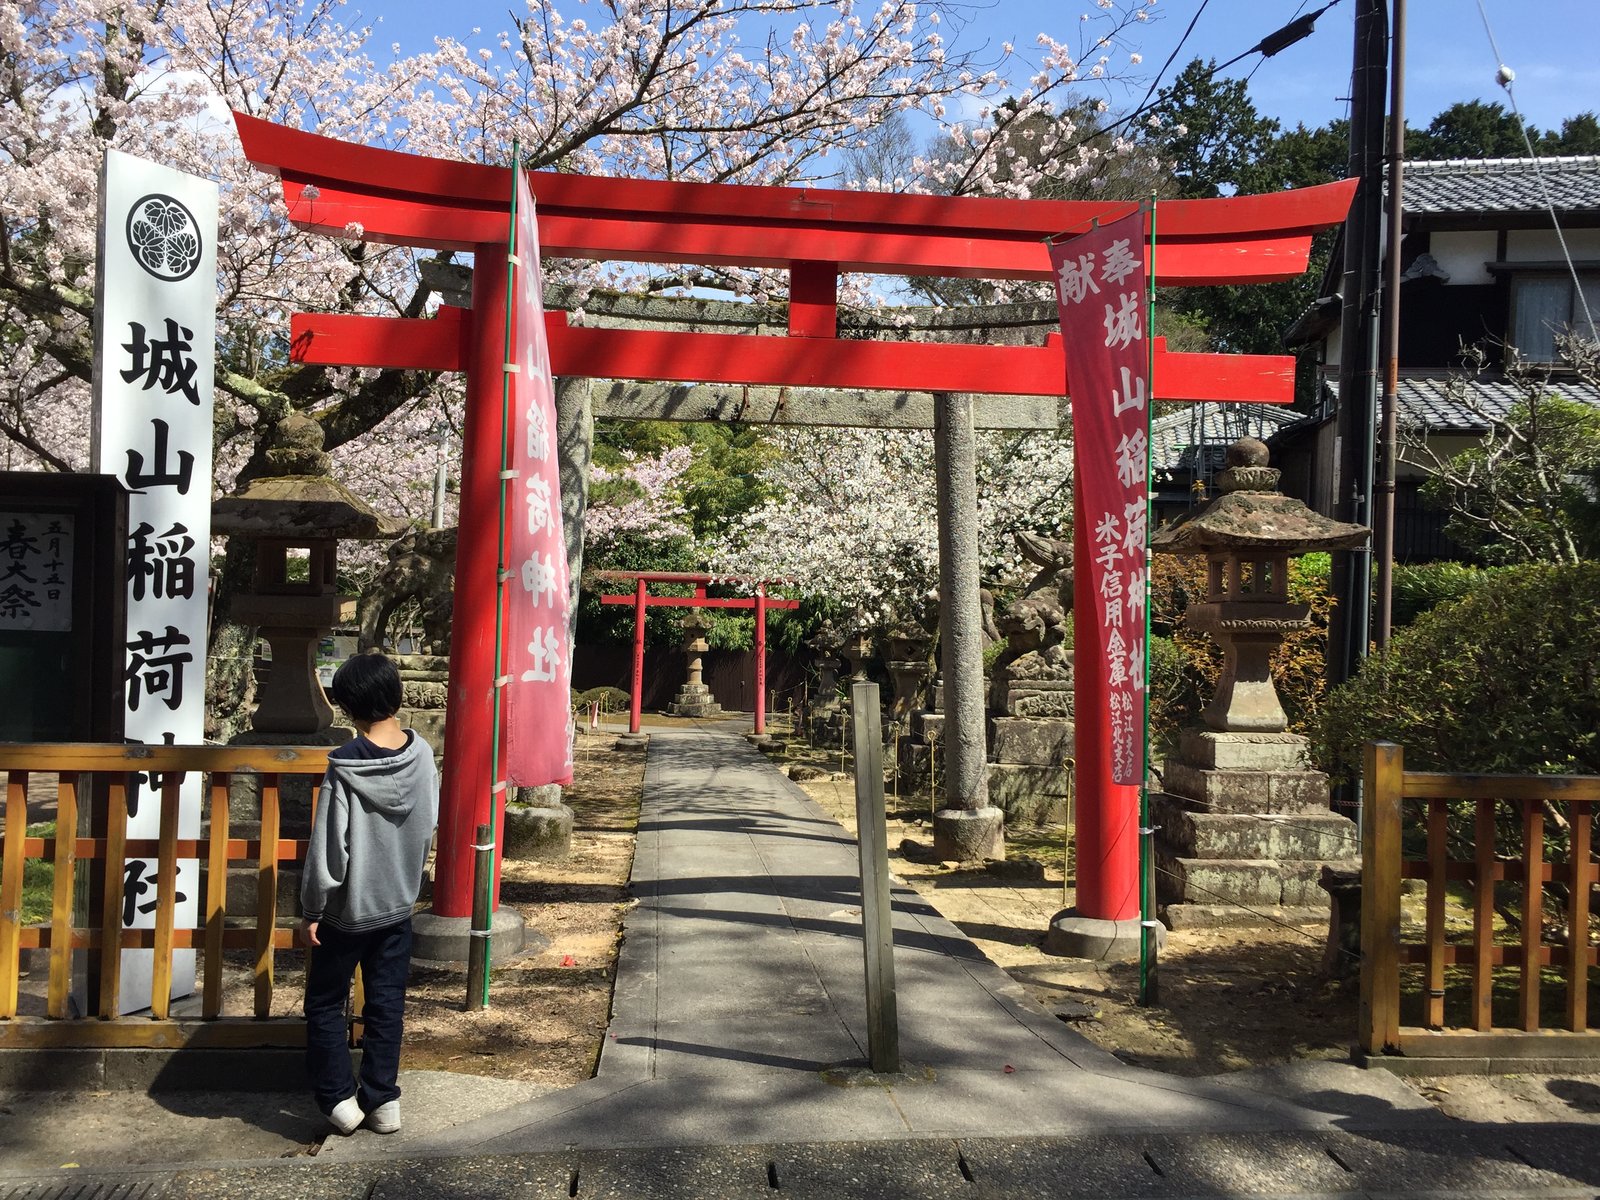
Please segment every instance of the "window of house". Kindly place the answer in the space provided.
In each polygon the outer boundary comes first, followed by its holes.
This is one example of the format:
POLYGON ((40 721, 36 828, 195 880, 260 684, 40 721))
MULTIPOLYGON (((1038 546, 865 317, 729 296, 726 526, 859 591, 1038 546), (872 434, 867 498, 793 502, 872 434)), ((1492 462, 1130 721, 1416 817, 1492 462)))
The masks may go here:
MULTIPOLYGON (((1557 362, 1556 337, 1571 332, 1587 335, 1589 331, 1572 277, 1564 274, 1520 274, 1512 277, 1510 343, 1518 349, 1524 359, 1533 362, 1557 362)), ((1579 278, 1590 313, 1600 322, 1600 273, 1583 273, 1579 278)))

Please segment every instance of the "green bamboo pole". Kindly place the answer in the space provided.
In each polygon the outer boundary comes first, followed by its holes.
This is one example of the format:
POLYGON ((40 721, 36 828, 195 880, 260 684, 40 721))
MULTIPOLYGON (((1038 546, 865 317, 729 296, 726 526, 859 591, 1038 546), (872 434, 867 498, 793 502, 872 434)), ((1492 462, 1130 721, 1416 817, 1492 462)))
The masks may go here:
POLYGON ((1153 368, 1156 277, 1156 200, 1153 196, 1141 206, 1149 215, 1150 229, 1146 332, 1148 394, 1145 409, 1147 510, 1144 555, 1144 680, 1140 792, 1140 1004, 1147 1007, 1160 1002, 1156 965, 1153 830, 1151 824, 1149 798, 1150 749, 1150 700, 1152 555, 1148 544, 1153 512, 1151 417, 1155 401, 1153 368))
MULTIPOLYGON (((489 817, 488 892, 490 900, 485 929, 472 929, 473 951, 480 941, 483 967, 478 976, 480 992, 473 1007, 488 1008, 492 951, 492 901, 497 890, 495 845, 500 827, 501 802, 506 786, 500 762, 503 690, 505 674, 505 624, 507 584, 510 577, 506 562, 507 526, 507 489, 511 485, 510 438, 511 382, 509 372, 502 371, 500 482, 497 529, 497 595, 494 652, 495 675, 491 740, 491 788, 489 817)), ((520 143, 514 142, 508 249, 510 260, 506 278, 506 314, 502 362, 509 365, 512 352, 512 317, 521 247, 517 246, 517 185, 520 169, 520 143)), ((475 1000, 469 994, 469 1006, 475 1000)))

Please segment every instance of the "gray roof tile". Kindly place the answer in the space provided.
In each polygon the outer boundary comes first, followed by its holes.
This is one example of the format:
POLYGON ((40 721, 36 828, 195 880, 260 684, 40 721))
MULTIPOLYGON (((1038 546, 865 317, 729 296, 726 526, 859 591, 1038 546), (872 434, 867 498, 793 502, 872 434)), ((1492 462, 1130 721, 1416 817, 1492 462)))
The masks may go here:
POLYGON ((1404 207, 1408 214, 1473 214, 1497 212, 1545 212, 1545 191, 1546 187, 1558 211, 1600 209, 1600 155, 1468 160, 1406 161, 1404 177, 1404 207))
POLYGON ((1196 459, 1203 456, 1207 461, 1200 465, 1205 469, 1216 470, 1222 467, 1222 453, 1228 445, 1242 437, 1254 437, 1264 440, 1282 427, 1300 420, 1303 414, 1289 410, 1287 406, 1258 403, 1200 403, 1188 406, 1185 410, 1158 417, 1151 423, 1151 455, 1153 472, 1192 469, 1196 459))
MULTIPOLYGON (((1464 400, 1451 394, 1450 382, 1447 378, 1401 377, 1397 391, 1398 417, 1401 423, 1425 427, 1436 432, 1475 432, 1485 429, 1484 420, 1464 400)), ((1478 381, 1472 385, 1478 403, 1486 414, 1496 417, 1502 416, 1523 397, 1523 389, 1507 381, 1478 381)), ((1573 379, 1555 379, 1549 384, 1548 391, 1567 399, 1600 407, 1600 386, 1573 379)), ((1337 396, 1337 384, 1331 380, 1326 384, 1331 395, 1337 396)))

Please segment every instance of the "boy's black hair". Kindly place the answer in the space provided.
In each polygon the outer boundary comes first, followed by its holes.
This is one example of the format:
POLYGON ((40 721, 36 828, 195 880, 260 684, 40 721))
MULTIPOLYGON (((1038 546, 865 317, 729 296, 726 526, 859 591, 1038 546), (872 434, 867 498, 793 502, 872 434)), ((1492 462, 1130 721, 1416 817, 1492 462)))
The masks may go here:
POLYGON ((357 721, 373 722, 393 716, 402 707, 402 686, 398 670, 392 661, 380 651, 354 655, 340 666, 334 674, 330 689, 334 700, 349 717, 357 721))

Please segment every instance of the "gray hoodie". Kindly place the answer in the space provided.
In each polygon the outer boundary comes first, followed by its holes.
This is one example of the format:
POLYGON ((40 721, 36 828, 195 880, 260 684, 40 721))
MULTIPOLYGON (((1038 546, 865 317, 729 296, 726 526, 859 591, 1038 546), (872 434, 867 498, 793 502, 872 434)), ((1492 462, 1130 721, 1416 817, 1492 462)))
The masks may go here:
POLYGON ((438 815, 438 786, 432 751, 424 739, 412 733, 407 747, 393 755, 374 759, 331 758, 321 789, 300 889, 303 914, 308 921, 320 921, 348 932, 361 932, 393 924, 411 915, 438 815))

